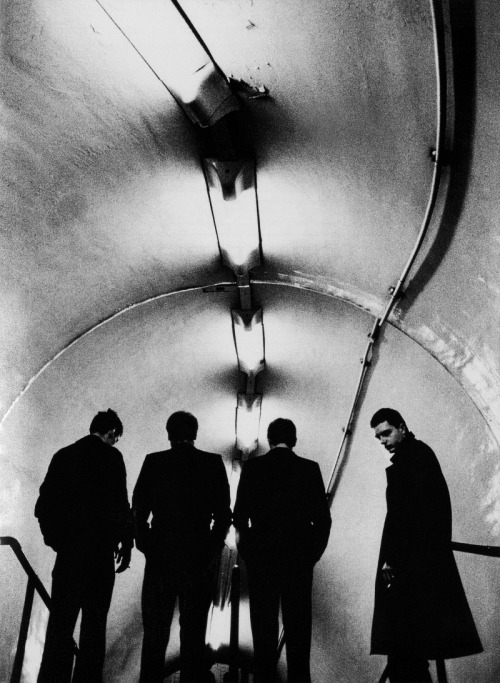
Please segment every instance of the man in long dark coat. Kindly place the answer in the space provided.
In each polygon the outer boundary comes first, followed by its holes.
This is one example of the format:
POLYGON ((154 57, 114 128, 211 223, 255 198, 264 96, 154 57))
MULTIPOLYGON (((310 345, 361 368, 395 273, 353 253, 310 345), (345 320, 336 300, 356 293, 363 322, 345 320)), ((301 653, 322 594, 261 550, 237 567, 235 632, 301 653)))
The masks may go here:
POLYGON ((38 683, 101 683, 105 655, 107 614, 110 606, 115 577, 115 557, 118 563, 116 573, 122 572, 129 566, 133 541, 133 528, 126 484, 126 471, 121 452, 113 446, 123 433, 123 425, 114 410, 97 413, 90 424, 90 434, 56 453, 53 457, 40 491, 35 510, 45 542, 57 552, 52 581, 51 608, 38 683), (82 613, 78 655, 73 675, 73 633, 80 609, 82 613))
POLYGON ((267 454, 247 461, 244 465, 239 483, 233 519, 239 537, 238 548, 246 564, 248 578, 250 613, 254 647, 254 682, 270 683, 276 679, 280 600, 284 629, 289 683, 308 683, 310 679, 310 654, 312 619, 312 586, 314 565, 324 552, 329 538, 331 519, 320 469, 316 462, 296 455, 292 450, 296 443, 296 428, 291 420, 280 418, 269 424, 267 436, 271 450, 267 454))
POLYGON ((180 411, 170 415, 166 427, 172 449, 147 455, 134 490, 132 506, 136 525, 136 546, 145 554, 146 562, 142 594, 143 638, 140 683, 163 683, 164 677, 165 657, 176 600, 179 599, 181 664, 181 682, 194 683, 214 680, 210 672, 211 662, 206 659, 205 635, 214 579, 213 573, 231 520, 229 487, 225 468, 221 456, 199 450, 194 446, 199 423, 191 413, 180 411), (147 522, 152 513, 151 527, 147 522))
POLYGON ((409 431, 401 415, 393 409, 383 408, 375 413, 370 423, 376 437, 392 455, 392 465, 387 468, 387 510, 376 577, 371 654, 388 654, 388 672, 391 683, 419 683, 431 681, 428 669, 428 659, 444 659, 465 656, 481 652, 482 648, 463 588, 451 547, 452 517, 449 491, 438 461, 432 450, 409 431))

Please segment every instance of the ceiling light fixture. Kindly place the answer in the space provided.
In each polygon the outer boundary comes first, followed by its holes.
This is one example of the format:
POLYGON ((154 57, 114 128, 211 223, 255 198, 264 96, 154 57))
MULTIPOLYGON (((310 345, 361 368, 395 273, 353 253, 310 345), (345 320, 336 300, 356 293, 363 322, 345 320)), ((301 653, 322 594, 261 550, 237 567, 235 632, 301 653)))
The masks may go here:
POLYGON ((257 449, 260 423, 261 407, 261 395, 256 394, 252 395, 239 393, 238 398, 236 416, 236 446, 242 455, 242 459, 246 459, 253 451, 257 449))
POLYGON ((95 0, 150 68, 169 91, 192 121, 203 127, 211 126, 227 114, 240 108, 239 99, 232 93, 228 80, 214 62, 206 47, 182 10, 175 2, 151 0, 95 0))
POLYGON ((253 177, 254 176, 253 161, 237 162, 215 162, 215 160, 204 160, 204 167, 214 221, 224 265, 228 266, 239 276, 260 265, 260 239, 256 195, 253 177))
POLYGON ((233 332, 239 368, 244 373, 254 376, 265 369, 264 340, 264 332, 262 314, 262 309, 248 311, 233 309, 232 312, 233 332))

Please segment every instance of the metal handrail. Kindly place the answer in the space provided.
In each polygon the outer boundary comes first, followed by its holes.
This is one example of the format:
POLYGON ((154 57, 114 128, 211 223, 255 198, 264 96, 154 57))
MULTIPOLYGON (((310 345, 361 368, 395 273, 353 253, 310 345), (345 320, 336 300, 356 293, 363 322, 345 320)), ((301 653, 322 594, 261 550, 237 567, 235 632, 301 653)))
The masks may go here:
POLYGON ((7 545, 11 547, 13 551, 27 575, 29 580, 33 582, 35 587, 47 608, 50 610, 51 604, 50 596, 45 587, 35 572, 23 551, 19 542, 16 538, 9 536, 2 536, 0 539, 0 545, 7 545))
POLYGON ((452 541, 451 546, 452 546, 452 550, 485 556, 500 557, 500 547, 496 546, 491 546, 487 545, 485 546, 481 545, 464 543, 452 541))
MULTIPOLYGON (((22 567, 27 575, 28 579, 19 632, 17 648, 10 680, 10 683, 20 683, 24 657, 35 591, 37 591, 45 605, 50 611, 51 607, 51 599, 49 594, 24 553, 19 542, 16 538, 9 536, 2 536, 0 539, 0 545, 10 546, 22 567)), ((78 653, 78 647, 73 640, 73 651, 76 656, 78 653)))
POLYGON ((27 638, 35 591, 36 590, 50 611, 50 597, 47 591, 23 552, 20 543, 14 537, 6 536, 0 538, 0 545, 10 546, 28 577, 28 580, 23 608, 16 652, 10 680, 10 683, 20 683, 27 638))

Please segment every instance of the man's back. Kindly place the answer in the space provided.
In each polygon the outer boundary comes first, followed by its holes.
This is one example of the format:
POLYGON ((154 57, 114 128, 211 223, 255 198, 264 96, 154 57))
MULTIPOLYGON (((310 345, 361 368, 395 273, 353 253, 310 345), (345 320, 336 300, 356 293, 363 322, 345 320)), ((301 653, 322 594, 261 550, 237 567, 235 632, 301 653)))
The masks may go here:
POLYGON ((151 453, 146 457, 133 494, 133 506, 137 520, 139 541, 151 542, 164 553, 172 553, 179 558, 187 560, 203 556, 222 544, 230 520, 229 491, 225 469, 220 455, 202 451, 187 443, 175 444, 170 450, 151 453), (151 530, 147 530, 147 520, 152 513, 151 530))
POLYGON ((129 567, 133 542, 133 530, 126 485, 126 472, 122 454, 114 446, 123 433, 123 424, 114 410, 97 412, 90 424, 89 435, 56 452, 51 461, 35 507, 35 514, 38 518, 45 543, 57 552, 52 578, 51 605, 38 683, 59 683, 101 681, 106 649, 106 625, 115 579, 115 559, 118 564, 116 572, 120 573, 129 567), (73 671, 73 658, 72 635, 81 611, 79 654, 73 671))
POLYGON ((53 457, 45 479, 40 489, 40 495, 35 508, 35 514, 39 519, 43 534, 56 549, 74 544, 81 546, 99 546, 103 544, 114 547, 119 540, 128 519, 129 511, 126 487, 126 471, 121 453, 115 448, 103 442, 98 436, 89 435, 58 451, 53 457))
POLYGON ((310 683, 310 652, 312 625, 312 589, 314 564, 321 557, 328 541, 331 519, 319 466, 315 461, 299 457, 292 450, 297 442, 296 427, 290 419, 278 418, 268 425, 267 438, 271 450, 265 455, 249 460, 244 464, 238 488, 233 520, 238 533, 238 547, 247 567, 250 613, 254 647, 254 678, 260 681, 275 681, 276 677, 280 605, 287 646, 286 651, 289 683, 310 683))
POLYGON ((278 447, 263 456, 247 461, 243 467, 234 514, 234 522, 240 533, 240 550, 247 561, 270 561, 314 564, 324 551, 328 538, 331 521, 320 470, 316 462, 297 456, 291 449, 278 447))

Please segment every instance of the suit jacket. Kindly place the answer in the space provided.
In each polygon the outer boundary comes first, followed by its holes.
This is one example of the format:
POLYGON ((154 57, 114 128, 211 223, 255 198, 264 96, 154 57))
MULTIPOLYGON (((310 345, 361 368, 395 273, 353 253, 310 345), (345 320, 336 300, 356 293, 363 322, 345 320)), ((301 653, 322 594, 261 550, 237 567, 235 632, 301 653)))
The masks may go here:
POLYGON ((35 514, 39 521, 45 543, 57 551, 73 547, 106 548, 113 551, 120 541, 129 547, 133 546, 133 530, 126 484, 126 471, 122 456, 119 450, 103 442, 98 436, 89 435, 58 451, 52 458, 35 507, 35 514))
POLYGON ((279 447, 273 449, 263 456, 249 460, 244 464, 239 484, 233 518, 234 524, 239 534, 239 549, 248 566, 256 563, 288 568, 310 566, 319 560, 327 545, 331 524, 331 519, 319 466, 316 462, 298 456, 288 448, 279 447))
POLYGON ((372 654, 417 654, 428 659, 457 657, 481 652, 482 648, 461 582, 451 546, 452 514, 448 488, 436 456, 430 448, 410 434, 399 447, 392 459, 392 465, 387 468, 387 514, 383 532, 375 586, 375 605, 372 629, 372 654), (395 577, 390 588, 386 587, 380 570, 385 561, 394 569, 395 577))
POLYGON ((147 454, 133 493, 132 504, 136 528, 136 545, 148 556, 160 556, 180 566, 207 567, 222 547, 231 519, 229 487, 225 468, 220 455, 202 451, 187 443, 176 444, 169 450, 147 454), (147 519, 152 514, 151 527, 147 519))

